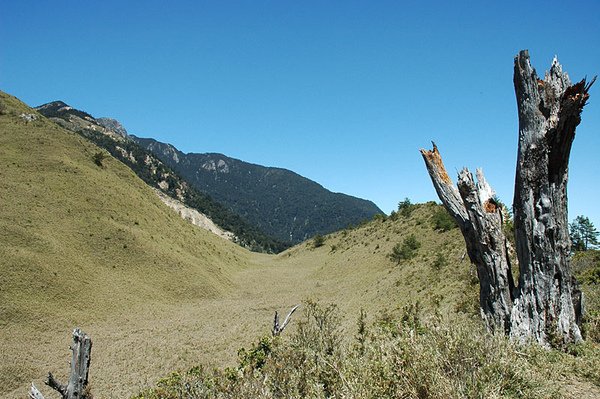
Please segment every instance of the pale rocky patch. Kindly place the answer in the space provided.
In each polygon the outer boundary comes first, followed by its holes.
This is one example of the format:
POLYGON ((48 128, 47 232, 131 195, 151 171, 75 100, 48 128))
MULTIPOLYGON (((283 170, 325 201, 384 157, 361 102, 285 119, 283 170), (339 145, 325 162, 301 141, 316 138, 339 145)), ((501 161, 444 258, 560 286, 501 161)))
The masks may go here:
POLYGON ((194 209, 187 206, 181 202, 168 196, 159 190, 154 190, 163 203, 164 203, 169 207, 174 210, 185 220, 196 226, 212 232, 218 236, 229 240, 234 241, 236 237, 233 233, 224 230, 217 226, 210 218, 194 209))

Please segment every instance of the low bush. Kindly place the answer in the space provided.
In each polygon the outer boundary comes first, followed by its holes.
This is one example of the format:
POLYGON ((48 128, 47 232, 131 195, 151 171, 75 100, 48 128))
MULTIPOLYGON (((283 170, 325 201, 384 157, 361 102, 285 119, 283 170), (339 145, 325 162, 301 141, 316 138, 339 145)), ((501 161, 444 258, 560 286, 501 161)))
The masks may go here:
POLYGON ((413 258, 416 256, 417 252, 421 245, 414 234, 411 234, 401 243, 396 244, 389 255, 390 259, 395 262, 399 264, 404 260, 408 260, 413 258))
POLYGON ((525 347, 518 350, 504 337, 490 335, 464 320, 452 323, 438 318, 428 321, 422 320, 417 307, 408 307, 399 319, 386 318, 367 326, 364 313, 359 317, 358 332, 349 342, 344 341, 336 307, 307 303, 303 317, 291 336, 263 339, 249 351, 243 351, 239 367, 220 370, 207 370, 201 367, 195 367, 187 372, 175 373, 160 381, 155 388, 140 393, 136 399, 215 398, 479 398, 543 398, 562 397, 557 387, 543 375, 546 366, 553 361, 550 356, 574 358, 568 354, 549 355, 543 350, 525 347))
POLYGON ((585 339, 592 342, 600 343, 600 251, 596 250, 589 250, 587 251, 579 251, 575 252, 571 261, 572 270, 584 294, 585 306, 585 311, 583 319, 582 330, 585 339))
POLYGON ((398 210, 397 214, 398 214, 403 217, 406 218, 410 217, 413 212, 416 208, 417 206, 414 204, 412 204, 409 198, 405 198, 404 200, 399 202, 398 206, 398 210))
POLYGON ((313 237, 313 246, 314 248, 318 248, 324 245, 325 241, 325 239, 322 235, 318 234, 313 237))
POLYGON ((452 217, 446 210, 446 209, 441 206, 439 206, 432 216, 432 223, 434 230, 444 231, 448 231, 454 228, 458 227, 455 221, 452 217))
POLYGON ((373 216, 372 220, 375 221, 385 222, 387 219, 387 215, 378 213, 373 216))
POLYGON ((447 265, 447 260, 445 256, 442 252, 436 252, 434 260, 432 264, 433 269, 437 271, 441 270, 441 269, 447 265))
POLYGON ((96 165, 100 167, 104 166, 103 165, 103 162, 106 157, 106 154, 100 150, 93 155, 93 160, 96 165))

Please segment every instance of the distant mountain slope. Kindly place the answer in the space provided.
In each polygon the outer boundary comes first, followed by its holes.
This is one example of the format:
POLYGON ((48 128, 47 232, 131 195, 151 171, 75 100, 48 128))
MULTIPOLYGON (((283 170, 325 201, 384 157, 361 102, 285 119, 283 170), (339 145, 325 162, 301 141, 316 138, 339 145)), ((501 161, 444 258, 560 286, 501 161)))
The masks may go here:
POLYGON ((128 166, 143 180, 149 185, 161 191, 172 198, 204 214, 221 228, 233 233, 233 240, 246 247, 255 251, 268 252, 279 252, 289 246, 284 243, 266 235, 256 227, 244 220, 239 216, 211 198, 206 194, 200 192, 192 187, 182 178, 152 154, 130 139, 125 129, 118 121, 108 118, 96 118, 85 112, 76 109, 61 101, 55 101, 34 108, 39 112, 65 128, 81 135, 95 144, 105 149, 113 156, 128 166))
POLYGON ((191 184, 199 190, 206 193, 231 209, 262 230, 282 240, 298 243, 317 234, 326 234, 348 226, 357 224, 382 212, 373 202, 338 193, 332 193, 317 183, 288 170, 251 164, 219 154, 210 153, 206 154, 189 153, 185 154, 172 146, 155 140, 132 136, 138 143, 158 156, 163 162, 183 176, 191 184))

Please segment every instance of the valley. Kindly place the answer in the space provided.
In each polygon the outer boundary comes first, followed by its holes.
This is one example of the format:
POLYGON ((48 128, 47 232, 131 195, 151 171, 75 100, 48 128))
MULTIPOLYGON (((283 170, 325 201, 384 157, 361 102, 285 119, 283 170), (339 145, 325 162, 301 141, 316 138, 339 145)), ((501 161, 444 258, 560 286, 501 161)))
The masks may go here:
MULTIPOLYGON (((68 371, 70 335, 74 327, 82 328, 93 340, 90 385, 95 398, 124 398, 138 394, 174 370, 186 370, 200 364, 210 367, 236 366, 238 350, 270 334, 274 311, 285 314, 292 306, 310 300, 324 304, 335 303, 339 309, 344 337, 353 338, 361 310, 365 310, 367 323, 401 317, 404 308, 418 303, 426 317, 451 324, 460 319, 476 336, 481 330, 476 272, 465 257, 464 241, 458 229, 448 226, 440 229, 435 220, 442 210, 435 202, 410 206, 411 212, 377 216, 354 227, 343 229, 324 236, 321 241, 307 240, 276 255, 254 252, 185 221, 157 197, 154 191, 127 166, 80 135, 56 125, 10 95, 0 92, 0 99, 5 107, 0 119, 0 325, 0 398, 24 398, 32 380, 48 399, 56 394, 42 383, 48 371, 64 382, 68 371), (395 248, 412 236, 419 244, 411 258, 391 260, 395 248)), ((559 387, 576 385, 581 397, 593 397, 599 391, 593 371, 597 360, 597 344, 591 344, 588 355, 559 358, 568 360, 546 360, 543 353, 531 361, 542 359, 540 375, 552 375, 559 387)), ((299 308, 282 339, 295 332, 304 307, 299 308)))
POLYGON ((100 167, 92 160, 99 149, 86 140, 40 116, 13 97, 3 93, 1 99, 8 109, 0 119, 0 160, 0 191, 2 198, 0 224, 0 298, 1 342, 0 385, 4 387, 2 397, 20 397, 32 381, 44 389, 42 381, 48 370, 64 380, 66 352, 73 327, 80 327, 94 339, 91 380, 98 397, 117 398, 135 394, 172 370, 204 362, 219 366, 235 361, 237 350, 270 331, 274 311, 286 312, 290 307, 307 299, 337 303, 347 315, 345 326, 352 328, 361 307, 373 315, 419 299, 432 306, 431 295, 443 286, 451 297, 461 297, 464 288, 458 278, 443 279, 423 289, 418 284, 436 273, 429 265, 434 258, 426 252, 400 269, 387 258, 392 248, 409 230, 418 229, 425 244, 440 248, 450 258, 449 277, 460 266, 461 244, 457 230, 436 234, 428 222, 433 204, 420 209, 418 219, 380 219, 327 236, 323 246, 315 248, 310 240, 278 255, 254 253, 185 221, 165 205, 128 167, 106 154, 100 167), (34 115, 29 122, 19 116, 34 115))
MULTIPOLYGON (((64 365, 72 327, 79 326, 91 336, 94 342, 90 378, 97 397, 115 398, 127 397, 154 383, 173 370, 186 369, 197 364, 224 366, 235 364, 239 348, 247 346, 261 336, 269 335, 274 311, 286 312, 294 305, 308 299, 337 304, 344 315, 344 328, 352 334, 360 308, 365 309, 371 319, 383 311, 393 312, 418 300, 431 310, 444 294, 445 312, 455 312, 453 303, 469 299, 463 298, 465 273, 459 271, 461 249, 441 242, 449 233, 444 233, 432 243, 443 248, 455 266, 436 277, 427 255, 403 269, 394 266, 386 257, 394 240, 375 249, 380 242, 375 240, 378 234, 382 234, 381 226, 365 226, 342 237, 342 233, 326 239, 328 245, 314 250, 309 242, 277 256, 249 253, 237 254, 236 269, 228 273, 228 288, 213 297, 180 300, 169 298, 146 299, 143 303, 127 297, 125 290, 111 290, 112 298, 99 299, 95 304, 73 304, 82 314, 70 314, 69 306, 55 313, 25 322, 13 320, 6 328, 10 337, 2 343, 2 352, 25 367, 4 364, 2 375, 11 379, 2 383, 15 388, 5 397, 15 397, 26 389, 32 379, 39 388, 45 375, 50 370, 64 380, 67 369, 64 365), (427 288, 419 280, 435 280, 427 288), (338 245, 341 249, 332 252, 329 245, 338 245), (458 271, 458 277, 451 276, 458 271)), ((178 277, 188 283, 202 284, 186 274, 178 277)), ((227 246, 224 251, 238 250, 234 245, 222 240, 227 246)), ((460 242, 455 231, 450 233, 451 239, 460 242)), ((400 240, 403 235, 392 232, 390 236, 400 240)), ((147 289, 154 291, 158 287, 148 283, 147 289)), ((293 330, 295 321, 293 316, 289 329, 293 330)))

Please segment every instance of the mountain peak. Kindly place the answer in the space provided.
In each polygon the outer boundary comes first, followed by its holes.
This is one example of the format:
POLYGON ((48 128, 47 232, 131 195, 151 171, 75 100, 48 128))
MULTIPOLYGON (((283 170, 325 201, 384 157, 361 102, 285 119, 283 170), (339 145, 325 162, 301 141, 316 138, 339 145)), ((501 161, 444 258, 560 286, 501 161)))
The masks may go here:
POLYGON ((111 118, 105 117, 101 117, 103 118, 97 118, 96 120, 98 124, 106 128, 115 132, 123 137, 128 137, 128 133, 126 129, 124 127, 118 120, 111 118))
POLYGON ((62 101, 59 100, 51 102, 35 107, 34 109, 49 118, 56 117, 63 117, 68 114, 71 114, 88 121, 93 121, 94 119, 91 115, 83 111, 76 109, 65 103, 62 101))
POLYGON ((115 119, 109 118, 95 118, 86 112, 74 108, 62 101, 58 100, 41 105, 34 108, 43 115, 49 118, 54 118, 55 121, 70 130, 89 129, 111 136, 121 139, 129 137, 127 131, 121 123, 115 119), (77 129, 74 125, 78 125, 77 129))
POLYGON ((41 111, 52 111, 56 112, 65 111, 72 109, 69 105, 62 101, 58 100, 51 102, 35 107, 36 110, 41 111))

